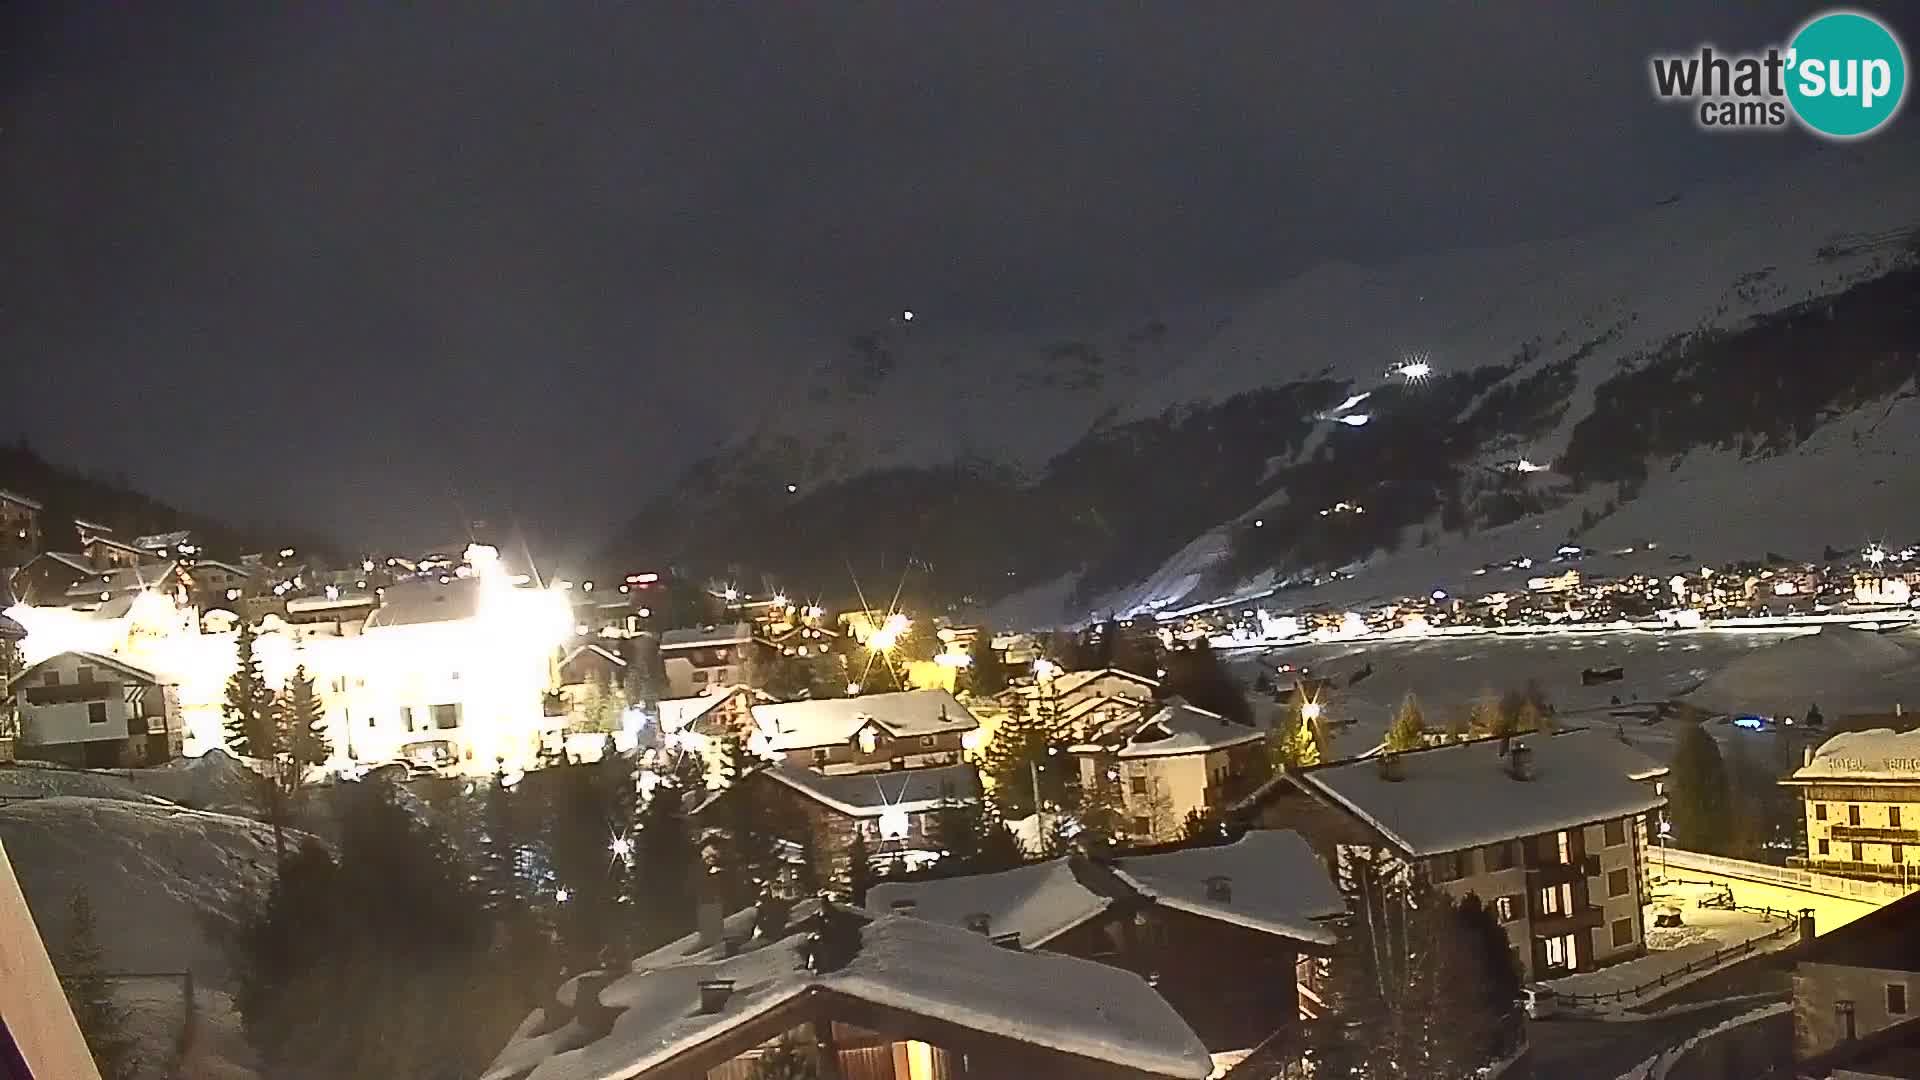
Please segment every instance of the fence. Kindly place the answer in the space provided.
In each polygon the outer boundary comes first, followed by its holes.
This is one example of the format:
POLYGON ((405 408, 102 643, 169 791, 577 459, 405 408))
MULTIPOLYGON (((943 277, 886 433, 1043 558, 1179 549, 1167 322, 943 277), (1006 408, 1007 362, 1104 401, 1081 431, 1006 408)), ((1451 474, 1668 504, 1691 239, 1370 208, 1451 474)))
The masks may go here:
POLYGON ((1840 898, 1853 899, 1878 905, 1903 898, 1914 890, 1893 883, 1852 879, 1803 869, 1775 866, 1678 849, 1669 848, 1655 855, 1656 864, 1742 878, 1840 898))
POLYGON ((1714 969, 1732 959, 1748 956, 1760 951, 1761 947, 1798 932, 1799 916, 1795 913, 1772 908, 1737 905, 1734 910, 1750 911, 1767 917, 1785 919, 1783 925, 1765 934, 1718 950, 1676 969, 1671 969, 1634 987, 1609 992, 1587 995, 1563 993, 1555 995, 1559 1001, 1570 1006, 1596 1006, 1606 1004, 1618 1004, 1629 999, 1637 999, 1650 991, 1662 989, 1695 973, 1714 969))

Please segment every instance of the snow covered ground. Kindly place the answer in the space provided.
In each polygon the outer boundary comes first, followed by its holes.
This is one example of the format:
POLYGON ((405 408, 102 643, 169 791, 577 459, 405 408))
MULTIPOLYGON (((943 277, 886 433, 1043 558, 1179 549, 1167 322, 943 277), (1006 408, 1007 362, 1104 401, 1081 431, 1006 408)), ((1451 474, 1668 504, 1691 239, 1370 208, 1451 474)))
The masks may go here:
MULTIPOLYGON (((1659 886, 1645 912, 1647 954, 1641 957, 1595 970, 1545 982, 1561 994, 1597 995, 1640 990, 1635 994, 1601 1007, 1601 1011, 1618 1012, 1649 1002, 1720 968, 1719 964, 1683 975, 1679 974, 1688 965, 1705 959, 1722 950, 1778 932, 1785 923, 1753 912, 1697 907, 1698 901, 1714 890, 1708 886, 1667 882, 1659 886), (1685 923, 1680 927, 1656 928, 1654 915, 1663 907, 1679 910, 1685 923), (1664 986, 1642 989, 1650 981, 1673 972, 1673 977, 1664 986)), ((1797 941, 1797 935, 1787 934, 1768 943, 1767 948, 1786 948, 1797 941)), ((1728 957, 1729 964, 1742 957, 1728 957)))

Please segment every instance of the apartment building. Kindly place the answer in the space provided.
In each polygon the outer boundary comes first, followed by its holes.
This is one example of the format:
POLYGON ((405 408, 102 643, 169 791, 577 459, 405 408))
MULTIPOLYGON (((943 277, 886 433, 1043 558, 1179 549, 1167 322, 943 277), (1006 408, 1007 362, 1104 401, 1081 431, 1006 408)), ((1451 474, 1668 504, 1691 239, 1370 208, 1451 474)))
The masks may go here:
POLYGON ((1264 828, 1297 828, 1340 865, 1359 848, 1386 854, 1426 873, 1430 882, 1457 896, 1475 894, 1501 919, 1527 979, 1539 979, 1598 968, 1643 953, 1649 820, 1666 803, 1659 784, 1667 771, 1613 733, 1582 729, 1556 734, 1539 733, 1515 740, 1487 739, 1323 766, 1288 774, 1252 800, 1251 813, 1264 828), (1292 785, 1308 796, 1304 801, 1274 796, 1280 785, 1292 785))

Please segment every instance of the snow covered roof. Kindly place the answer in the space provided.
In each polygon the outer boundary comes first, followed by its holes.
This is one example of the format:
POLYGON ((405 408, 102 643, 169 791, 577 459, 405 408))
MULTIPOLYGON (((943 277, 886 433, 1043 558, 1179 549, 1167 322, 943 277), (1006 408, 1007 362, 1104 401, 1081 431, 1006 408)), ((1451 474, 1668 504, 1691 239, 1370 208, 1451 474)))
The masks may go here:
POLYGON ((974 730, 979 726, 976 718, 947 690, 915 690, 836 699, 825 699, 755 705, 752 711, 756 722, 767 737, 770 748, 779 752, 845 744, 870 722, 899 738, 974 730))
POLYGON ((153 562, 140 566, 120 568, 105 572, 95 572, 89 567, 88 572, 94 576, 76 583, 68 588, 66 595, 69 599, 84 600, 99 597, 102 593, 112 594, 142 591, 149 586, 163 582, 175 573, 178 562, 153 562))
POLYGON ((93 566, 80 554, 63 552, 47 551, 40 554, 35 558, 43 558, 85 574, 91 574, 95 572, 93 566))
POLYGON ((668 630, 661 634, 659 647, 661 651, 702 647, 713 647, 748 643, 752 639, 751 624, 743 622, 711 626, 668 630))
POLYGON ((1051 683, 1051 692, 1056 697, 1066 697, 1097 681, 1105 679, 1112 679, 1136 685, 1142 692, 1138 696, 1144 699, 1151 696, 1160 685, 1156 680, 1128 671, 1110 667, 1099 669, 1068 672, 1055 677, 1051 683))
POLYGON ((0 489, 0 501, 12 503, 35 511, 44 509, 43 504, 36 500, 5 489, 0 489))
POLYGON ((378 602, 376 597, 370 593, 352 592, 343 593, 331 598, 324 595, 292 598, 285 603, 289 614, 372 606, 378 602))
POLYGON ((1334 931, 1320 921, 1345 914, 1345 903, 1318 857, 1299 835, 1289 830, 1251 830, 1233 843, 1124 858, 1114 864, 1115 873, 1132 888, 1168 907, 1300 941, 1329 945, 1335 943, 1334 931))
POLYGON ((444 584, 430 580, 397 583, 385 589, 380 606, 368 616, 367 629, 460 620, 477 615, 482 583, 478 578, 455 578, 444 584))
POLYGON ((976 800, 981 795, 978 774, 971 764, 925 768, 828 775, 806 768, 776 762, 762 771, 767 777, 841 813, 853 817, 879 817, 889 811, 913 813, 933 810, 947 802, 976 800))
POLYGON ((149 550, 158 550, 175 547, 181 544, 191 542, 192 534, 190 530, 179 530, 156 534, 152 534, 136 537, 133 541, 133 546, 149 550))
POLYGON ((152 672, 105 654, 74 650, 50 656, 31 666, 16 677, 16 684, 25 685, 28 676, 69 656, 81 663, 106 669, 138 682, 154 685, 163 684, 164 680, 152 672))
POLYGON ((913 917, 966 928, 969 918, 986 915, 990 935, 1017 934, 1023 948, 1038 948, 1107 911, 1114 899, 1091 890, 1077 878, 1068 859, 1061 858, 997 873, 961 876, 920 882, 890 882, 878 884, 868 890, 866 906, 874 915, 894 914, 896 901, 914 901, 913 917))
MULTIPOLYGON (((1156 1076, 1203 1080, 1213 1067, 1205 1049, 1184 1021, 1137 975, 1081 959, 1001 948, 979 934, 906 917, 882 917, 856 928, 858 948, 844 964, 830 971, 807 971, 799 952, 802 926, 772 941, 750 940, 747 950, 729 958, 717 949, 685 951, 672 963, 644 967, 670 950, 654 954, 600 991, 599 1002, 616 1012, 609 1031, 596 1039, 572 1021, 540 1035, 545 1019, 528 1021, 483 1075, 483 1080, 635 1080, 804 996, 822 998, 821 1011, 831 1016, 835 996, 907 1016, 931 1018, 984 1035, 1156 1076), (735 989, 715 1012, 699 1009, 701 982, 729 979, 735 989)), ((578 980, 563 987, 558 999, 567 1004, 578 980)))
POLYGON ((1119 758, 1134 759, 1154 758, 1215 751, 1259 741, 1265 737, 1260 729, 1230 721, 1215 713, 1195 707, 1176 697, 1157 707, 1149 706, 1115 720, 1091 736, 1092 742, 1071 748, 1077 752, 1114 752, 1119 758))
POLYGON ((253 571, 246 567, 215 559, 197 559, 192 565, 192 569, 207 567, 224 570, 237 576, 244 577, 252 576, 253 571))
POLYGON ((658 704, 660 729, 666 732, 677 732, 687 727, 737 694, 747 691, 745 687, 733 687, 727 689, 696 696, 661 700, 658 704))
POLYGON ((1605 745, 1614 734, 1585 729, 1556 734, 1535 734, 1513 740, 1513 746, 1525 745, 1530 753, 1531 780, 1516 779, 1509 771, 1510 757, 1500 756, 1500 740, 1488 739, 1394 755, 1401 780, 1387 779, 1380 761, 1365 759, 1305 770, 1297 775, 1297 782, 1361 818, 1391 843, 1412 856, 1435 855, 1646 812, 1664 804, 1665 798, 1624 769, 1626 746, 1617 751, 1605 745))
POLYGON ((627 661, 622 657, 596 643, 589 643, 576 646, 567 652, 558 665, 563 668, 584 654, 596 655, 620 667, 627 667, 627 661))
POLYGON ((1884 728, 1837 734, 1819 746, 1808 763, 1791 774, 1790 781, 1841 780, 1897 780, 1920 781, 1920 730, 1903 733, 1884 728))

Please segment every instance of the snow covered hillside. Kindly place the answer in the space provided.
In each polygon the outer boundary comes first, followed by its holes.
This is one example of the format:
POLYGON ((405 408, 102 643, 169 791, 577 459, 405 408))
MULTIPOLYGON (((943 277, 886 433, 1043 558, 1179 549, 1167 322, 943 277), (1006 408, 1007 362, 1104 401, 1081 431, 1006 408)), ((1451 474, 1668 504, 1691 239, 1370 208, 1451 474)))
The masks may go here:
POLYGON ((1265 292, 1112 330, 1033 341, 941 341, 924 317, 854 338, 844 355, 798 365, 794 383, 755 431, 697 468, 639 515, 614 552, 622 559, 762 570, 831 591, 854 573, 889 583, 915 571, 940 600, 985 603, 1022 592, 1058 608, 1028 617, 1038 623, 1204 598, 1301 569, 1394 554, 1413 565, 1445 562, 1448 549, 1504 528, 1608 536, 1660 521, 1698 548, 1750 555, 1809 530, 1775 523, 1757 532, 1740 515, 1819 480, 1821 505, 1855 507, 1901 475, 1890 453, 1873 470, 1847 468, 1860 448, 1891 447, 1912 389, 1920 327, 1917 317, 1920 147, 1894 143, 1825 148, 1786 170, 1738 184, 1679 193, 1628 222, 1527 245, 1416 258, 1381 267, 1324 265, 1265 292))

